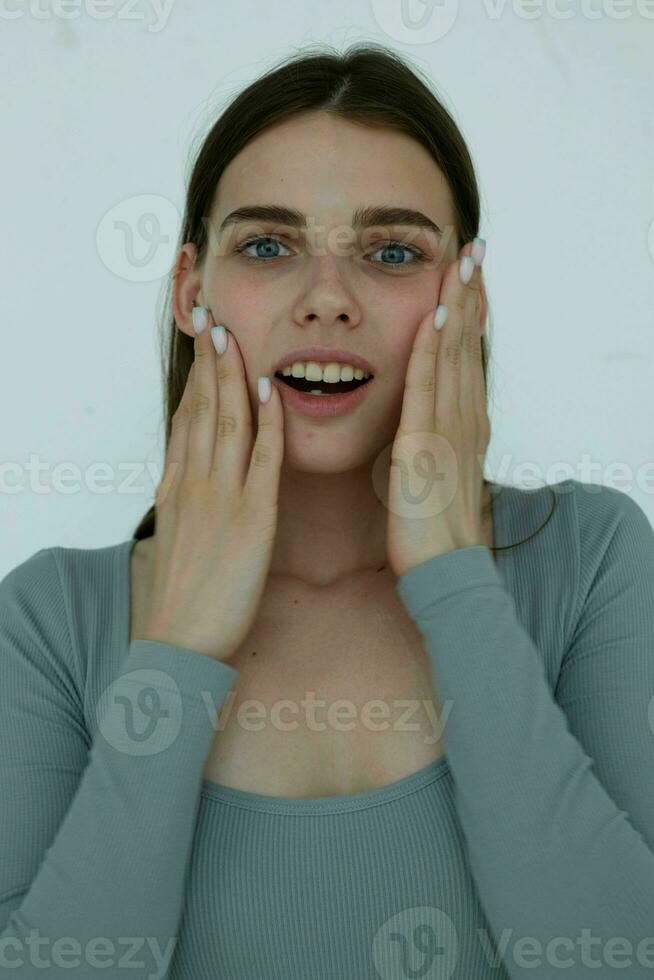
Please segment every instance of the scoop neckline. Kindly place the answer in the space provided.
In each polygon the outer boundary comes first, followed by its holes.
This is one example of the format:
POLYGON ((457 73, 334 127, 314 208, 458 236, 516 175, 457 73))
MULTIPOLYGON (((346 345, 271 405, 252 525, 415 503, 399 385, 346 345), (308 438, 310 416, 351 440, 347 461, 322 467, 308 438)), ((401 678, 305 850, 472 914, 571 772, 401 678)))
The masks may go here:
MULTIPOLYGON (((201 781, 201 795, 206 799, 253 810, 296 815, 300 814, 340 812, 363 809, 386 803, 405 796, 443 778, 450 770, 446 753, 417 770, 388 784, 368 790, 353 793, 310 797, 285 797, 237 789, 203 777, 201 781)), ((138 539, 130 538, 123 545, 122 562, 120 570, 120 608, 124 647, 129 650, 129 640, 131 607, 131 575, 130 562, 132 550, 138 539)), ((491 483, 491 503, 495 548, 505 544, 505 503, 512 492, 531 492, 507 485, 496 485, 491 483)), ((500 552, 501 557, 507 552, 500 552)))

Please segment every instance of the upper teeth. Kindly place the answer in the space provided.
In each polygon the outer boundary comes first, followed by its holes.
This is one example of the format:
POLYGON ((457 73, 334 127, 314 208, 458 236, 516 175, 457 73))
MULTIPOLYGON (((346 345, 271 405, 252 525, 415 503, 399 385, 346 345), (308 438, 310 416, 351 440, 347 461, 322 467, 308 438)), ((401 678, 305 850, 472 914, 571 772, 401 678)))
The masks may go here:
POLYGON ((292 376, 296 378, 304 378, 309 381, 328 382, 335 383, 342 381, 361 380, 371 375, 359 368, 355 368, 351 365, 334 362, 323 364, 314 361, 302 362, 298 361, 282 369, 281 373, 285 376, 292 376))

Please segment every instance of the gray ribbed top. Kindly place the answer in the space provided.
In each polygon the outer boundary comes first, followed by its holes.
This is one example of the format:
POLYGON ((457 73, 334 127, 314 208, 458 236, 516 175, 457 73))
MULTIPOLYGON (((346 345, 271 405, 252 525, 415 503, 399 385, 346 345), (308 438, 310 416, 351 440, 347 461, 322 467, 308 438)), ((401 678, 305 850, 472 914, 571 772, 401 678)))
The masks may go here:
POLYGON ((134 539, 100 549, 45 547, 11 570, 0 583, 0 976, 26 978, 165 978, 169 980, 446 980, 505 980, 509 978, 654 978, 654 530, 641 508, 623 491, 567 480, 549 489, 493 491, 496 547, 523 540, 552 518, 531 540, 508 552, 477 546, 440 555, 410 570, 397 581, 397 592, 421 633, 443 707, 451 705, 443 733, 445 756, 397 782, 368 792, 321 798, 282 798, 238 790, 201 778, 216 718, 239 673, 232 667, 181 647, 141 640, 129 644, 129 559, 134 539))

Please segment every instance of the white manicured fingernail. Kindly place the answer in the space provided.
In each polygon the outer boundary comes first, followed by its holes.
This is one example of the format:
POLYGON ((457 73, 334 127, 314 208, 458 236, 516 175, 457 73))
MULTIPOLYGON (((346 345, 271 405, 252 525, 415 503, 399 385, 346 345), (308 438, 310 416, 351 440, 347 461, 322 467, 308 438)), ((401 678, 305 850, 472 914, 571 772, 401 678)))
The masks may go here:
POLYGON ((445 323, 448 315, 448 307, 442 304, 437 307, 434 318, 434 325, 437 330, 441 329, 445 323))
POLYGON ((464 284, 468 284, 472 276, 474 269, 474 261, 472 255, 465 255, 460 261, 459 271, 461 282, 464 284))
POLYGON ((208 308, 205 306, 197 306, 192 309, 192 320, 194 329, 197 334, 201 333, 206 327, 208 323, 208 308))
POLYGON ((271 393, 271 381, 269 377, 265 376, 260 376, 258 379, 258 392, 260 403, 266 403, 270 399, 271 393))
POLYGON ((480 266, 482 263, 485 255, 486 247, 486 242, 483 238, 476 237, 473 241, 473 245, 471 254, 476 266, 480 266))
POLYGON ((227 347, 227 333, 225 327, 221 325, 216 325, 211 328, 211 334, 214 346, 219 355, 224 353, 227 347))

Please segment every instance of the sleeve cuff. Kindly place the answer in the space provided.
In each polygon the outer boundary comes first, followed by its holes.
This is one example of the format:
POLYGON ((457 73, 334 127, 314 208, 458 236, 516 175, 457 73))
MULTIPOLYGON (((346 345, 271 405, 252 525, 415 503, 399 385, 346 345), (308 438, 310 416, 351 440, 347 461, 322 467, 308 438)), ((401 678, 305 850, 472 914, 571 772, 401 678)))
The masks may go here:
POLYGON ((134 670, 151 670, 161 672, 169 677, 171 681, 170 687, 161 683, 161 677, 157 678, 162 690, 177 691, 184 697, 192 699, 202 703, 202 691, 211 691, 224 699, 238 676, 238 670, 225 661, 215 659, 190 649, 150 640, 137 639, 131 642, 128 655, 123 662, 118 676, 122 678, 134 670))
POLYGON ((466 548, 457 549, 434 557, 415 566, 399 577, 395 587, 409 613, 414 617, 420 614, 428 606, 464 590, 477 587, 502 586, 502 581, 490 550, 485 545, 477 545, 466 548))

